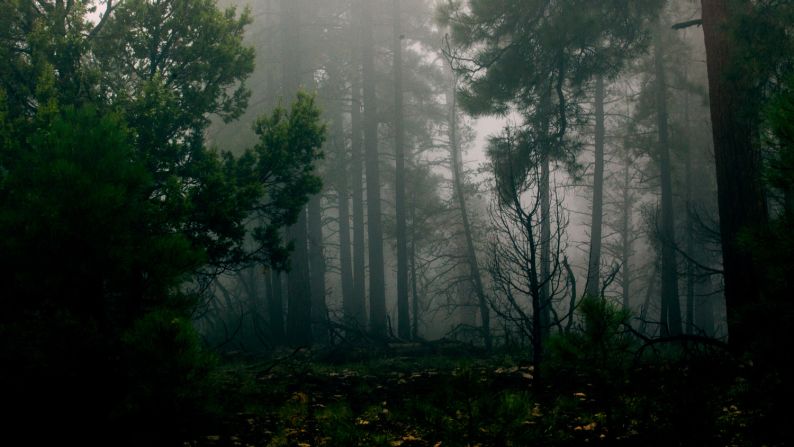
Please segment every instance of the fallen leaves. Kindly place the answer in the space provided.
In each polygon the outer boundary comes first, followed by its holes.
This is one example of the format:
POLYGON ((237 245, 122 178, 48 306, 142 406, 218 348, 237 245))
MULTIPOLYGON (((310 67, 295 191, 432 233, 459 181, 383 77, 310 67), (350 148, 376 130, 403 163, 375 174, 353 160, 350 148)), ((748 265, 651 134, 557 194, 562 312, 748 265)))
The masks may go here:
POLYGON ((417 437, 412 434, 406 434, 400 438, 393 441, 391 441, 391 446, 397 447, 402 446, 408 443, 408 444, 416 442, 420 442, 424 441, 421 438, 417 437))

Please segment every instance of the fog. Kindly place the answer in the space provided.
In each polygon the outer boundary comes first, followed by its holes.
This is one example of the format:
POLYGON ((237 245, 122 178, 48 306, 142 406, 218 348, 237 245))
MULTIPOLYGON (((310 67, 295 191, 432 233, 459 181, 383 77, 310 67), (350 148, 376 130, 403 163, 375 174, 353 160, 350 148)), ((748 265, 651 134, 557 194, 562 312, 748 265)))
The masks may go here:
MULTIPOLYGON (((377 285, 366 275, 364 290, 349 290, 371 318, 382 286, 386 312, 378 311, 392 335, 398 335, 399 300, 408 300, 402 333, 429 339, 445 338, 467 326, 469 336, 483 324, 471 275, 481 276, 483 307, 496 306, 501 294, 490 273, 493 244, 506 242, 493 234, 495 173, 488 149, 508 126, 515 133, 529 132, 540 113, 522 97, 492 97, 493 107, 455 105, 462 156, 460 160, 477 265, 474 274, 465 247, 466 236, 450 229, 461 224, 449 144, 449 92, 455 87, 466 95, 481 95, 468 88, 487 78, 488 66, 472 67, 472 57, 485 49, 485 42, 456 47, 455 17, 468 9, 446 11, 446 21, 438 22, 443 7, 432 2, 413 1, 400 3, 402 110, 395 113, 394 9, 390 2, 372 2, 373 40, 361 42, 357 11, 346 2, 324 2, 304 10, 288 11, 295 23, 284 29, 285 13, 280 2, 227 2, 223 5, 250 9, 252 21, 246 32, 246 42, 257 50, 257 65, 249 81, 253 95, 243 119, 229 124, 216 122, 206 131, 211 142, 221 147, 244 146, 254 139, 245 123, 277 103, 290 101, 284 85, 296 85, 318 96, 331 132, 320 167, 324 184, 319 203, 309 204, 322 213, 322 233, 308 234, 308 257, 323 257, 320 273, 327 318, 344 326, 344 276, 355 277, 348 258, 356 243, 383 245, 383 275, 375 271, 377 285), (377 141, 363 141, 366 151, 377 144, 383 234, 368 234, 358 243, 353 236, 357 223, 347 209, 348 245, 340 246, 339 181, 343 177, 348 201, 357 180, 366 192, 368 164, 361 178, 351 177, 350 156, 353 127, 350 115, 353 83, 362 73, 355 65, 371 45, 375 95, 377 141), (402 243, 396 234, 395 131, 401 132, 405 151, 407 208, 416 194, 431 195, 435 208, 418 210, 419 215, 404 216, 407 234, 402 243), (404 274, 398 265, 398 245, 412 246, 404 274), (413 192, 414 174, 433 182, 431 188, 413 192), (403 274, 409 289, 400 299, 397 284, 403 274), (293 80, 281 81, 289 70, 297 70, 293 80), (406 123, 395 130, 396 115, 406 123), (285 41, 290 32, 296 41, 285 41), (349 164, 339 172, 338 163, 349 164)), ((635 325, 657 335, 668 322, 661 313, 661 260, 660 231, 661 202, 655 100, 653 21, 639 13, 637 20, 647 20, 647 29, 626 38, 624 53, 608 59, 605 106, 605 184, 601 192, 603 223, 597 265, 588 294, 601 294, 632 311, 635 325), (631 203, 627 214, 616 205, 620 199, 621 151, 630 153, 630 177, 631 203), (620 228, 618 212, 627 215, 631 228, 620 228), (622 241, 631 241, 632 246, 622 253, 622 241)), ((695 232, 693 221, 716 223, 716 188, 705 91, 707 82, 702 32, 695 28, 674 30, 666 26, 660 39, 669 84, 664 95, 670 109, 668 136, 672 159, 664 174, 673 183, 671 213, 676 221, 666 230, 679 233, 672 250, 698 249, 703 268, 718 266, 721 261, 710 240, 687 241, 685 234, 695 232), (699 181, 695 186, 685 172, 687 160, 699 181)), ((593 91, 597 71, 575 73, 598 60, 597 54, 591 62, 579 60, 571 75, 582 79, 564 80, 562 98, 570 109, 547 120, 553 128, 560 118, 570 121, 556 143, 563 157, 549 160, 553 172, 551 189, 560 207, 559 247, 554 260, 546 260, 546 277, 538 280, 554 284, 553 313, 567 315, 574 280, 581 295, 587 282, 591 249, 595 121, 593 91), (567 259, 575 276, 564 279, 562 260, 567 259)), ((664 259, 668 270, 675 270, 675 292, 665 292, 679 304, 683 331, 721 337, 726 335, 724 302, 719 281, 693 287, 707 276, 686 260, 692 255, 676 253, 664 259)), ((698 15, 698 4, 673 2, 661 12, 663 23, 683 22, 698 15)), ((258 296, 245 297, 233 273, 222 280, 240 293, 239 300, 258 301, 258 296)), ((531 292, 515 298, 516 309, 531 309, 531 292)), ((531 191, 518 191, 524 207, 533 207, 531 191)), ((238 307, 221 319, 223 328, 242 313, 238 307)), ((515 88, 509 95, 536 94, 503 83, 502 89, 515 88)), ((355 326, 375 328, 370 318, 362 318, 355 326)), ((255 339, 237 346, 255 350, 255 339)), ((535 224, 551 220, 538 213, 535 224)), ((258 309, 250 318, 267 319, 258 309)), ((366 255, 363 261, 369 270, 373 259, 366 255)), ((367 104, 358 104, 367 120, 367 104)), ((205 330, 212 334, 213 323, 206 322, 205 330)))
POLYGON ((682 445, 781 446, 790 444, 792 323, 794 313, 794 1, 766 0, 2 0, 0 8, 0 393, 4 398, 3 435, 30 444, 225 446, 479 446, 682 445))

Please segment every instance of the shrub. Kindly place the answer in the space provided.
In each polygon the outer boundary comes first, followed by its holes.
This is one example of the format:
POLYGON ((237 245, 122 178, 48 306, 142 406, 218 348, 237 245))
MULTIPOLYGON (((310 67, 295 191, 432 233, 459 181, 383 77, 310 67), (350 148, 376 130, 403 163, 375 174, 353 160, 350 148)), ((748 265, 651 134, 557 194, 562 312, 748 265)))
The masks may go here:
POLYGON ((216 358, 202 348, 199 338, 190 321, 178 312, 166 308, 149 313, 137 321, 122 337, 122 341, 126 367, 125 376, 128 386, 123 406, 117 415, 125 419, 125 426, 134 423, 136 431, 165 434, 177 429, 187 429, 203 422, 211 411, 212 391, 209 375, 216 364, 216 358))

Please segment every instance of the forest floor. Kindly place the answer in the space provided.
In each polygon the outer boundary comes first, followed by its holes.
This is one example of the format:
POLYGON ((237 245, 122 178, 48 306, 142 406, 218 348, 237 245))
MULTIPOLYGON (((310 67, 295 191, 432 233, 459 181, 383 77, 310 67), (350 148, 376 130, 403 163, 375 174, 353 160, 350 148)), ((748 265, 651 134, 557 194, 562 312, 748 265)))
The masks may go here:
POLYGON ((526 356, 511 354, 484 356, 434 354, 428 355, 391 355, 341 362, 324 360, 309 351, 297 351, 269 361, 236 361, 222 368, 214 379, 221 389, 222 407, 238 409, 224 414, 221 420, 183 444, 186 446, 472 446, 575 445, 605 444, 638 445, 753 445, 748 429, 761 410, 749 408, 740 391, 742 378, 732 374, 714 374, 715 359, 636 365, 626 378, 611 377, 605 382, 594 376, 570 380, 563 374, 540 378, 526 356))

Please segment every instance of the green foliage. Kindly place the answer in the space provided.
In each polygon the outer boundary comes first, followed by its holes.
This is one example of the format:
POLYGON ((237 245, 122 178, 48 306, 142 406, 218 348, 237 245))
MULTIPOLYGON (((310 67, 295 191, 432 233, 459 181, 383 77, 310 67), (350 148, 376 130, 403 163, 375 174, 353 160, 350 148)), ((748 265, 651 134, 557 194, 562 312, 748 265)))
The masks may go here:
POLYGON ((259 139, 258 144, 243 156, 241 160, 257 160, 251 173, 265 188, 265 201, 256 207, 262 223, 255 231, 256 238, 270 254, 270 261, 278 267, 285 268, 288 254, 280 244, 279 230, 285 226, 294 224, 297 220, 301 207, 308 202, 310 196, 320 192, 322 184, 321 180, 315 172, 314 161, 324 157, 320 149, 325 141, 326 127, 321 120, 321 113, 317 107, 313 96, 299 91, 295 102, 289 111, 281 106, 276 107, 269 116, 261 116, 253 127, 259 139))
POLYGON ((208 113, 217 114, 228 120, 238 117, 246 106, 249 93, 243 80, 253 71, 254 49, 242 46, 244 28, 251 20, 247 10, 237 16, 235 9, 217 10, 216 0, 175 0, 161 1, 133 0, 120 3, 104 27, 98 32, 95 47, 97 58, 96 63, 105 75, 101 86, 112 92, 130 113, 128 120, 137 130, 153 134, 157 138, 143 138, 141 147, 161 148, 163 143, 172 142, 176 138, 199 131, 208 125, 208 113), (162 114, 166 120, 153 120, 152 113, 162 114), (152 102, 153 93, 158 100, 152 102))
MULTIPOLYGON (((578 102, 583 96, 583 86, 598 74, 608 78, 617 75, 626 60, 644 51, 648 41, 646 23, 655 16, 663 2, 658 0, 635 1, 628 7, 624 1, 601 1, 597 2, 575 1, 546 2, 535 0, 510 0, 502 3, 485 0, 442 2, 438 12, 439 22, 450 27, 452 43, 458 46, 453 57, 463 81, 460 93, 462 107, 475 115, 506 114, 512 110, 519 111, 533 131, 533 139, 547 146, 567 136, 567 127, 581 120, 578 102)), ((562 146, 556 149, 561 154, 565 151, 562 146)))
POLYGON ((616 75, 625 61, 643 50, 648 38, 644 25, 659 9, 664 2, 656 0, 634 2, 628 7, 624 1, 605 1, 597 2, 575 1, 547 2, 535 0, 511 0, 504 2, 494 2, 487 0, 469 0, 464 10, 462 1, 442 2, 437 15, 441 22, 451 28, 452 41, 464 50, 475 50, 472 61, 472 66, 486 69, 481 74, 478 70, 465 73, 467 84, 462 93, 464 107, 477 114, 502 113, 508 112, 510 104, 529 106, 558 83, 578 87, 598 73, 608 77, 616 75))
POLYGON ((756 123, 771 99, 780 94, 794 67, 794 39, 792 35, 794 28, 794 6, 791 2, 774 0, 756 0, 750 5, 738 0, 731 0, 739 14, 735 14, 728 24, 736 54, 734 63, 726 69, 728 77, 745 87, 746 92, 738 92, 742 97, 743 101, 740 112, 745 120, 756 123))
MULTIPOLYGON (((785 200, 793 200, 790 196, 794 191, 794 76, 787 83, 782 90, 771 102, 767 107, 766 122, 771 134, 766 144, 772 149, 767 164, 767 180, 770 185, 784 194, 784 202, 785 212, 790 214, 792 204, 785 200)), ((791 220, 792 215, 786 216, 791 220)))
POLYGON ((780 92, 768 102, 765 112, 765 126, 768 131, 766 140, 765 180, 770 189, 771 195, 777 199, 773 202, 776 206, 767 227, 747 229, 740 235, 740 243, 755 259, 758 264, 764 266, 762 290, 762 301, 751 308, 742 309, 739 317, 758 327, 754 343, 755 353, 770 360, 778 358, 775 363, 781 366, 788 364, 777 357, 784 346, 791 346, 785 333, 786 322, 794 316, 794 307, 788 298, 792 286, 791 273, 794 269, 794 236, 791 230, 794 225, 794 89, 794 77, 780 87, 780 92))
POLYGON ((581 323, 571 332, 556 335, 550 338, 548 345, 548 364, 544 366, 543 374, 557 382, 575 386, 581 386, 587 383, 594 383, 601 386, 606 386, 611 383, 620 383, 626 378, 636 345, 634 338, 627 333, 624 325, 628 324, 629 313, 605 299, 588 297, 581 302, 577 310, 581 318, 581 323))
POLYGON ((581 441, 593 436, 606 440, 621 440, 633 445, 668 445, 686 435, 688 445, 717 445, 728 436, 745 436, 745 426, 725 426, 724 416, 737 416, 724 414, 721 408, 752 408, 749 404, 745 406, 731 393, 736 375, 734 361, 722 351, 709 349, 709 345, 701 345, 694 341, 673 342, 643 347, 626 328, 628 314, 605 299, 587 298, 580 305, 581 324, 572 332, 555 336, 549 341, 547 360, 540 375, 552 391, 549 414, 553 426, 575 425, 575 432, 570 439, 581 441))
POLYGON ((329 443, 333 445, 355 445, 360 436, 356 429, 354 416, 349 404, 343 402, 339 402, 320 410, 316 416, 320 430, 329 438, 329 443))
POLYGON ((123 334, 121 347, 124 360, 124 371, 127 384, 127 392, 121 407, 116 414, 129 431, 147 431, 156 435, 161 435, 189 427, 196 426, 207 417, 210 409, 208 405, 214 398, 209 374, 215 366, 216 358, 203 348, 190 321, 177 311, 166 309, 161 309, 152 312, 137 320, 132 327, 123 334))
POLYGON ((257 124, 260 143, 239 157, 204 146, 203 135, 211 113, 233 120, 246 107, 247 91, 243 82, 253 67, 253 51, 242 45, 243 28, 249 21, 247 14, 216 10, 214 0, 171 0, 155 2, 141 0, 121 2, 99 26, 86 20, 88 5, 83 2, 44 2, 40 9, 26 1, 1 3, 0 54, 10 62, 0 68, 0 237, 0 260, 2 357, 14 366, 0 372, 3 389, 17 388, 10 401, 22 419, 31 417, 40 405, 78 432, 85 427, 69 406, 82 400, 95 424, 139 421, 141 432, 182 425, 201 412, 211 360, 202 350, 189 318, 197 295, 189 289, 206 273, 251 262, 283 264, 288 252, 278 230, 291 223, 320 185, 313 168, 326 132, 313 98, 301 93, 291 109, 280 108, 257 124))
POLYGON ((664 4, 662 0, 624 1, 584 1, 570 0, 551 2, 536 0, 511 0, 496 2, 488 0, 449 0, 440 3, 436 19, 450 29, 451 59, 457 73, 461 76, 460 103, 465 110, 474 115, 507 115, 512 112, 520 114, 523 121, 514 129, 506 129, 510 142, 501 137, 491 142, 490 152, 503 186, 521 188, 525 180, 541 160, 560 160, 573 175, 577 175, 576 156, 581 146, 571 129, 585 126, 587 117, 581 106, 586 94, 586 85, 598 76, 612 78, 617 76, 627 61, 645 51, 649 39, 647 26, 664 4), (507 177, 502 166, 509 166, 511 171, 507 177))
POLYGON ((147 272, 147 294, 151 299, 160 298, 181 279, 178 275, 199 265, 201 256, 187 247, 187 242, 178 235, 157 235, 142 231, 155 211, 147 196, 152 181, 141 162, 137 162, 127 129, 116 115, 101 116, 92 106, 79 109, 67 108, 59 115, 41 117, 35 128, 27 131, 26 142, 17 134, 15 145, 21 149, 3 152, 7 174, 1 193, 0 227, 3 234, 14 235, 3 239, 0 258, 9 288, 2 301, 11 309, 38 305, 35 301, 59 301, 71 309, 104 317, 110 310, 109 295, 114 296, 115 305, 125 307, 130 305, 131 282, 140 281, 141 272, 147 272))
MULTIPOLYGON (((753 422, 755 426, 761 425, 771 439, 784 439, 790 435, 790 422, 787 410, 794 395, 794 387, 787 378, 794 373, 787 355, 794 347, 787 328, 794 315, 794 304, 790 299, 794 264, 794 158, 794 78, 789 79, 767 105, 765 112, 765 124, 767 129, 765 179, 777 206, 768 225, 762 228, 747 229, 741 234, 739 242, 746 251, 752 255, 757 265, 763 266, 760 302, 741 309, 738 317, 742 322, 755 328, 754 335, 748 354, 758 366, 759 371, 742 387, 735 390, 747 406, 752 402, 762 402, 753 422)), ((726 420, 742 419, 745 424, 750 424, 750 415, 737 415, 730 412, 725 415, 726 420)))
MULTIPOLYGON (((752 384, 753 367, 738 362, 725 351, 708 349, 712 345, 684 344, 647 347, 647 354, 624 366, 628 374, 610 384, 611 393, 591 376, 570 380, 564 371, 559 379, 545 377, 539 382, 532 367, 515 365, 510 359, 431 356, 403 356, 336 366, 301 356, 272 363, 247 363, 225 368, 224 395, 237 395, 224 410, 229 416, 222 426, 208 426, 196 432, 191 445, 208 446, 244 444, 263 445, 380 445, 405 446, 530 445, 575 446, 604 442, 613 445, 784 445, 769 430, 768 420, 785 419, 785 411, 778 418, 765 398, 760 400, 757 387, 752 384)), ((782 387, 782 376, 769 383, 768 391, 782 387)), ((592 314, 610 313, 594 304, 592 314)), ((605 333, 594 326, 592 333, 605 333)), ((587 364, 578 370, 587 373, 587 364)))

